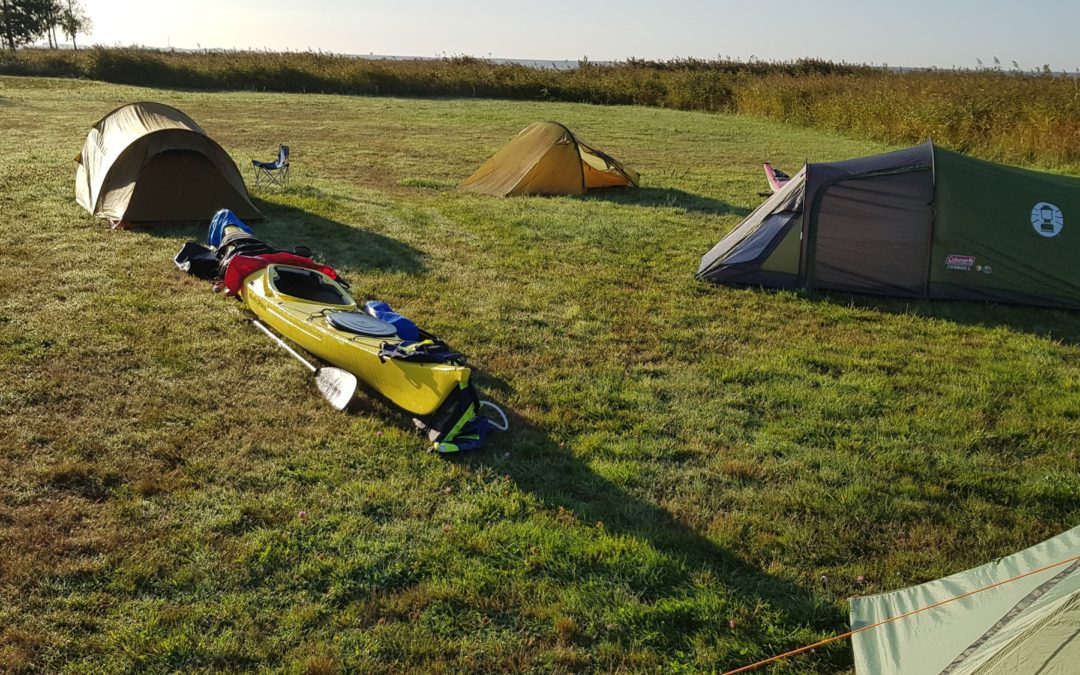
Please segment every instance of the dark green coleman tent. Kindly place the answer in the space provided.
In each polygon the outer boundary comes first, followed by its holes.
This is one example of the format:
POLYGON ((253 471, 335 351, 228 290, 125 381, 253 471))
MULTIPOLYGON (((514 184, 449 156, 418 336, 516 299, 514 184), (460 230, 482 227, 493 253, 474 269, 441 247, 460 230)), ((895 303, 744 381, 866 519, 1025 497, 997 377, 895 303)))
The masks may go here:
POLYGON ((918 147, 836 163, 808 164, 703 257, 696 277, 714 282, 793 288, 825 289, 906 297, 984 300, 1080 308, 1080 179, 999 165, 947 151, 928 142, 918 147))

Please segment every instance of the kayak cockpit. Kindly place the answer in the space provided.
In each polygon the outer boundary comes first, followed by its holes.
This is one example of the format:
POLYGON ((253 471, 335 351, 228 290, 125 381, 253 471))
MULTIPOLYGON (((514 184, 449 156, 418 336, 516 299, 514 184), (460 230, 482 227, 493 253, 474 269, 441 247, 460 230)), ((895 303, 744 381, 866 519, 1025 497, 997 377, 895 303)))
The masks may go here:
POLYGON ((342 287, 325 275, 315 270, 291 266, 271 265, 266 278, 273 292, 309 302, 327 305, 347 306, 354 305, 354 301, 342 287))

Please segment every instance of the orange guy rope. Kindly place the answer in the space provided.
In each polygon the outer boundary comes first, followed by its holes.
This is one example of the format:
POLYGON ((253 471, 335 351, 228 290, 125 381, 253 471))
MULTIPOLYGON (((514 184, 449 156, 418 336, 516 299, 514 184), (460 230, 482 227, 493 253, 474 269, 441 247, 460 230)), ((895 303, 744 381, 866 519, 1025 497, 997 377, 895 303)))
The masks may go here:
POLYGON ((977 589, 885 620, 842 634, 830 637, 815 643, 793 650, 727 672, 723 675, 734 675, 738 673, 748 672, 766 664, 781 660, 854 635, 952 602, 1030 576, 1080 559, 1080 554, 982 588, 977 589))

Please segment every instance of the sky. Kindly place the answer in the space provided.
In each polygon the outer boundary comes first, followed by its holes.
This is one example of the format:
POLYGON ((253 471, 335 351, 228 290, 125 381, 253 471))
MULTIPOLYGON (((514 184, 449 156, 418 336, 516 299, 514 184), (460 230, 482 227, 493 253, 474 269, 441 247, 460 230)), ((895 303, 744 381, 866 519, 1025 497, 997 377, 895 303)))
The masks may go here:
POLYGON ((725 0, 619 0, 614 2, 548 0, 544 3, 482 0, 185 0, 181 2, 133 2, 129 0, 82 0, 94 26, 80 44, 191 48, 260 49, 410 56, 467 55, 492 58, 605 61, 629 58, 668 59, 678 57, 786 60, 809 56, 831 60, 894 66, 976 67, 979 59, 988 66, 996 56, 1006 70, 1016 61, 1025 71, 1048 64, 1055 70, 1080 70, 1080 43, 1074 35, 1080 22, 1080 0, 907 0, 898 3, 875 0, 758 0, 750 3, 725 0))

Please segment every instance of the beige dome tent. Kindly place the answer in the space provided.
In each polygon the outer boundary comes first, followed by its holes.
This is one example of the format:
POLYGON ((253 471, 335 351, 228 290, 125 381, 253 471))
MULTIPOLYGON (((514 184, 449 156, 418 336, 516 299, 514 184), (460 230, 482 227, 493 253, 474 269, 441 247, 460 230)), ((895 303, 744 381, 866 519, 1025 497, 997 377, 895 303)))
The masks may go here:
POLYGON ((263 217, 251 202, 239 170, 228 154, 189 117, 176 109, 159 103, 143 102, 125 105, 109 113, 91 128, 77 162, 75 189, 77 202, 92 214, 121 225, 145 223, 207 222, 218 209, 229 208, 244 220, 259 220, 263 217))
POLYGON ((531 194, 540 195, 584 194, 588 189, 621 186, 638 186, 639 174, 608 155, 581 142, 567 127, 555 122, 537 122, 526 128, 488 160, 458 187, 462 190, 498 196, 531 194))

